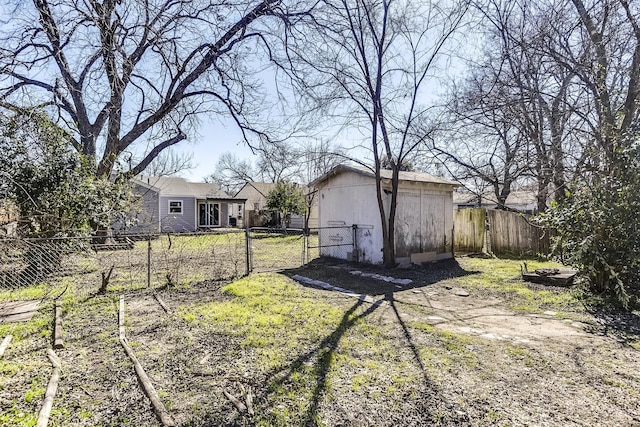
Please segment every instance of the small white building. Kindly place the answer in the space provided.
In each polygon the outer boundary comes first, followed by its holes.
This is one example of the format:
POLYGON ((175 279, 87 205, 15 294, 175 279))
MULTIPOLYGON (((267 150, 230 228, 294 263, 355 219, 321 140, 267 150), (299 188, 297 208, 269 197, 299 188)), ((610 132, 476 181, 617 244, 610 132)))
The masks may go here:
MULTIPOLYGON (((395 241, 396 261, 418 263, 448 258, 452 257, 453 227, 453 191, 459 184, 449 180, 423 173, 411 172, 400 172, 395 227, 395 241)), ((332 245, 330 239, 331 233, 320 233, 320 246, 324 255, 376 264, 383 262, 383 243, 381 223, 376 193, 375 175, 371 169, 355 166, 339 165, 310 184, 318 189, 319 217, 320 227, 350 226, 357 225, 356 245, 357 254, 347 254, 342 247, 332 245)), ((382 170, 385 209, 388 213, 391 197, 391 170, 382 170)))

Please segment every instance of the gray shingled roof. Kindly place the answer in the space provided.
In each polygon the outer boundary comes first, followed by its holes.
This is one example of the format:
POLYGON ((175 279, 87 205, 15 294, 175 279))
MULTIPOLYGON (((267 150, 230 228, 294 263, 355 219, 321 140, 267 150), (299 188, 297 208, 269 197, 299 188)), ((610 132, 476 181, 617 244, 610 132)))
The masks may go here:
MULTIPOLYGON (((421 182, 456 186, 461 185, 454 181, 424 173, 418 172, 411 172, 401 171, 399 174, 399 180, 409 182, 421 182)), ((371 169, 361 166, 347 165, 338 165, 325 174, 313 181, 310 185, 316 185, 324 181, 333 176, 343 172, 352 172, 367 176, 374 177, 375 175, 371 169)), ((392 179, 392 171, 384 169, 380 171, 382 179, 392 179)))
POLYGON ((150 188, 158 192, 163 196, 191 196, 203 199, 207 198, 214 199, 234 199, 225 192, 215 183, 195 183, 186 181, 186 179, 177 177, 160 177, 142 176, 140 175, 133 179, 133 182, 150 188))

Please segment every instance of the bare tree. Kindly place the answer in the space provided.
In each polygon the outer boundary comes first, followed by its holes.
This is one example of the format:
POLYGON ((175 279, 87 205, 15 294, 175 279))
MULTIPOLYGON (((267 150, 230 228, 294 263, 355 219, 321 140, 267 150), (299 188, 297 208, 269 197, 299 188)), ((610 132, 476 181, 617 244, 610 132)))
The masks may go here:
POLYGON ((207 179, 212 182, 216 182, 230 194, 236 193, 245 183, 253 181, 274 183, 282 181, 297 181, 303 164, 300 160, 300 153, 291 142, 283 141, 278 141, 253 147, 257 157, 252 161, 251 159, 242 159, 230 152, 223 153, 217 162, 215 170, 207 179))
POLYGON ((468 7, 465 2, 451 2, 446 6, 432 2, 409 2, 389 0, 324 0, 314 9, 313 20, 307 20, 308 26, 295 26, 289 40, 289 57, 304 78, 302 82, 306 99, 313 101, 312 112, 325 111, 342 120, 345 125, 358 128, 369 140, 367 147, 371 150, 383 239, 383 255, 385 266, 395 265, 395 243, 394 236, 399 174, 402 165, 421 143, 424 135, 417 138, 412 130, 416 122, 430 113, 428 85, 432 82, 444 49, 460 25, 468 7), (392 169, 389 210, 385 210, 386 196, 379 174, 384 158, 392 169))
POLYGON ((187 171, 194 168, 195 166, 193 162, 193 153, 179 153, 170 149, 163 150, 148 166, 145 171, 148 176, 172 176, 177 175, 181 172, 187 171))
POLYGON ((214 172, 204 180, 211 182, 216 182, 223 190, 229 194, 236 194, 244 184, 252 181, 256 181, 258 175, 251 161, 246 159, 241 159, 231 152, 225 152, 220 157, 216 165, 214 172))
POLYGON ((286 8, 282 0, 200 2, 193 0, 146 0, 116 1, 34 0, 30 6, 16 1, 10 21, 4 23, 0 40, 0 107, 19 110, 36 105, 46 107, 52 117, 73 133, 72 143, 77 151, 96 161, 98 176, 108 176, 123 153, 134 152, 139 161, 131 166, 130 174, 139 174, 164 150, 187 138, 187 130, 196 123, 198 113, 232 117, 247 139, 251 133, 265 139, 266 134, 250 124, 250 117, 256 118, 266 106, 258 80, 251 77, 251 72, 262 67, 261 60, 270 56, 264 33, 269 20, 287 16, 286 8))
POLYGON ((567 182, 581 169, 586 150, 583 136, 588 125, 585 119, 590 113, 590 106, 575 71, 559 65, 549 48, 559 40, 564 40, 575 22, 575 15, 563 9, 562 13, 554 9, 554 5, 543 2, 488 0, 474 3, 474 11, 481 13, 483 38, 486 42, 480 58, 468 61, 469 73, 465 82, 457 87, 449 103, 451 116, 450 128, 457 133, 447 135, 447 142, 453 138, 458 143, 435 145, 433 150, 447 165, 455 177, 460 179, 479 178, 491 187, 499 203, 503 205, 513 186, 534 182, 537 186, 538 210, 545 211, 549 197, 559 201, 564 197, 567 182))
POLYGON ((558 64, 578 76, 580 84, 593 106, 593 111, 584 114, 589 120, 591 132, 590 137, 601 155, 601 159, 591 158, 592 164, 599 160, 604 163, 601 170, 605 172, 615 172, 615 155, 634 139, 628 135, 637 131, 640 108, 640 7, 638 3, 625 0, 603 0, 586 3, 582 0, 571 0, 572 5, 577 16, 576 24, 568 30, 559 25, 555 33, 560 33, 564 29, 566 36, 549 46, 549 52, 558 64), (583 43, 571 43, 578 38, 583 43))

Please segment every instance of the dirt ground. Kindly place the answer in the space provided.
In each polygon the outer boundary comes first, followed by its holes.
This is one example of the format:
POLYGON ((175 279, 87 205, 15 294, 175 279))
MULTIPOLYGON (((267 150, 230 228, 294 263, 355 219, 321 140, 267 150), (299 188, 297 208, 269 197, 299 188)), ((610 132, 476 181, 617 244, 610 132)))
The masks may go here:
MULTIPOLYGON (((478 274, 453 261, 403 271, 321 262, 283 273, 288 276, 301 275, 368 296, 373 303, 308 284, 295 284, 310 298, 346 312, 340 327, 321 340, 303 341, 301 351, 290 355, 286 364, 269 369, 257 369, 258 352, 235 335, 185 321, 179 310, 213 301, 229 301, 233 297, 221 291, 222 283, 203 282, 195 286, 158 291, 171 313, 165 312, 147 288, 126 293, 126 335, 178 426, 314 425, 339 426, 477 426, 494 425, 517 426, 640 426, 640 383, 639 318, 637 313, 609 313, 567 309, 532 312, 514 310, 511 297, 483 288, 464 286, 468 277, 478 274), (249 391, 254 397, 255 416, 238 412, 222 392, 243 396, 249 391), (369 347, 351 347, 348 334, 360 334, 358 342, 371 342, 369 347), (400 285, 384 281, 381 277, 412 279, 412 283, 400 285), (311 384, 296 384, 297 378, 311 379, 311 384), (305 391, 312 397, 305 400, 296 393, 305 391), (322 364, 329 355, 334 365, 322 364), (285 398, 274 397, 282 388, 285 398)), ((155 426, 159 424, 117 339, 117 293, 101 296, 79 291, 81 303, 65 308, 65 348, 57 352, 64 362, 63 378, 50 424, 68 426, 155 426)), ((0 405, 6 425, 34 425, 23 412, 37 412, 39 399, 26 400, 29 390, 40 393, 48 380, 49 365, 43 350, 51 345, 44 333, 24 339, 18 350, 8 351, 4 358, 24 367, 7 376, 11 366, 2 364, 3 378, 9 378, 0 388, 0 405)), ((49 319, 50 313, 44 308, 37 316, 49 319)), ((560 294, 567 289, 550 289, 560 294)))

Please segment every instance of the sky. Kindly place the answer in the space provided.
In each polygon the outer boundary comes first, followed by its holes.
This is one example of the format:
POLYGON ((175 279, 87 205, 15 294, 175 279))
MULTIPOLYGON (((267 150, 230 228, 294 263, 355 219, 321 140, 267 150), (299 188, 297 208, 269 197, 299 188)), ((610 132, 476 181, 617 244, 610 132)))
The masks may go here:
POLYGON ((256 157, 252 153, 250 148, 242 140, 242 136, 240 131, 232 120, 222 121, 216 119, 203 122, 199 130, 198 134, 191 137, 186 141, 181 142, 176 145, 176 153, 192 153, 194 168, 190 170, 180 172, 178 175, 185 178, 189 181, 196 182, 202 182, 204 178, 210 175, 214 172, 215 166, 221 154, 228 152, 233 152, 240 158, 254 159, 256 157))

